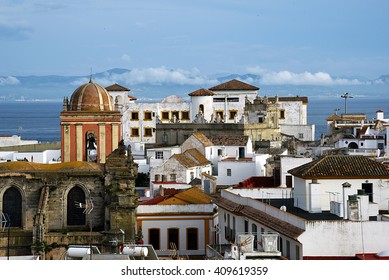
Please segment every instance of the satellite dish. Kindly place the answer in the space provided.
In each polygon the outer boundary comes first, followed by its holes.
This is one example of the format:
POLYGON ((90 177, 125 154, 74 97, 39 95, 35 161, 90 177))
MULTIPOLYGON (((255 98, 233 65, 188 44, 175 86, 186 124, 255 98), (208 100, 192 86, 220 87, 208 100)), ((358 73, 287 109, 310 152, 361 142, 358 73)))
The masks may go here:
POLYGON ((287 209, 285 205, 282 205, 280 208, 280 210, 286 212, 287 209))

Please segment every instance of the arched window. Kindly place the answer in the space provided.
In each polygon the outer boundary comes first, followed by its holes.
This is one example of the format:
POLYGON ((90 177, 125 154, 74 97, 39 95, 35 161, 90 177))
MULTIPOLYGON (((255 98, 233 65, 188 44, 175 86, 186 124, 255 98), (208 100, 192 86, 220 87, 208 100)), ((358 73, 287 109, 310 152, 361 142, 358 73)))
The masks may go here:
POLYGON ((85 203, 85 194, 83 190, 79 187, 76 186, 71 189, 68 194, 67 199, 67 225, 73 226, 76 225, 86 225, 86 220, 84 212, 83 214, 84 209, 82 208, 76 207, 76 203, 85 203))
POLYGON ((3 213, 8 215, 9 218, 11 223, 11 227, 21 227, 22 225, 22 197, 20 192, 17 188, 13 187, 11 187, 5 191, 3 198, 3 204, 2 208, 3 213))
POLYGON ((201 104, 199 106, 199 114, 201 112, 202 115, 204 115, 204 106, 205 105, 201 104))
POLYGON ((89 162, 97 162, 97 140, 94 132, 92 131, 88 131, 86 135, 86 152, 87 152, 86 156, 86 160, 89 162))

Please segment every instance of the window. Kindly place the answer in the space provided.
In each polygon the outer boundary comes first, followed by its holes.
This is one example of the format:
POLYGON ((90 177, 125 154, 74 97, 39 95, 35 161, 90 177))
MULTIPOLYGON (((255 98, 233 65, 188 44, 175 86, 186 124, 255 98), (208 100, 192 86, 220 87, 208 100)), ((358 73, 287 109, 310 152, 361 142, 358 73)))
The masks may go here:
POLYGON ((131 128, 131 137, 139 137, 139 128, 131 128))
POLYGON ((168 231, 168 239, 169 249, 179 249, 179 229, 177 228, 169 228, 168 231))
POLYGON ((222 156, 222 149, 218 149, 218 156, 222 156))
POLYGON ((288 240, 286 240, 286 256, 289 260, 291 256, 290 245, 290 241, 288 240))
POLYGON ((249 233, 249 221, 248 220, 244 220, 244 231, 245 233, 249 233))
MULTIPOLYGON (((22 225, 22 197, 20 192, 18 188, 13 187, 9 187, 4 193, 3 198, 2 212, 7 214, 11 220, 11 226, 14 227, 21 227, 22 225)), ((74 206, 74 202, 73 202, 71 206, 74 206)), ((81 212, 82 214, 82 209, 81 212)))
POLYGON ((174 111, 170 114, 172 114, 172 118, 174 121, 174 118, 177 122, 179 119, 179 112, 178 111, 174 111))
POLYGON ((158 159, 163 159, 164 158, 163 153, 163 151, 156 151, 155 154, 155 158, 158 159))
POLYGON ((229 113, 229 118, 230 120, 234 119, 237 115, 237 111, 235 110, 230 110, 229 113))
POLYGON ((254 236, 254 248, 255 250, 258 249, 258 231, 257 226, 256 224, 252 224, 252 233, 254 236))
POLYGON ((190 179, 193 180, 194 178, 194 172, 190 172, 190 179))
POLYGON ((216 119, 221 118, 221 120, 224 120, 224 111, 222 110, 217 110, 216 112, 215 110, 215 115, 216 119))
POLYGON ((229 97, 228 99, 227 97, 227 102, 239 102, 239 97, 229 97))
POLYGON ((279 116, 279 119, 285 119, 285 110, 284 109, 280 109, 279 114, 280 112, 279 116))
POLYGON ((153 246, 155 250, 159 250, 160 248, 160 229, 149 229, 149 243, 153 246))
POLYGON ((298 260, 300 259, 300 248, 297 244, 295 249, 296 251, 296 258, 295 256, 296 260, 298 260))
POLYGON ((169 120, 169 112, 168 111, 164 111, 160 114, 162 114, 162 120, 169 120))
POLYGON ((182 111, 181 114, 181 120, 189 120, 190 119, 189 112, 190 111, 182 111))
POLYGON ((232 170, 231 169, 227 169, 227 176, 232 176, 232 170))
POLYGON ((152 112, 150 111, 145 111, 144 114, 144 119, 145 121, 149 121, 152 120, 152 112))
POLYGON ((299 139, 303 139, 304 138, 304 134, 303 133, 299 133, 298 136, 299 139))
POLYGON ((75 204, 76 202, 80 202, 84 203, 86 198, 84 192, 80 187, 76 186, 71 189, 68 194, 67 199, 67 224, 71 226, 80 225, 86 225, 86 220, 84 212, 83 214, 84 209, 82 208, 77 208, 75 204))
POLYGON ((155 174, 155 176, 153 177, 155 177, 154 181, 157 182, 161 181, 160 180, 160 175, 159 174, 155 174))
POLYGON ((225 98, 213 98, 213 102, 225 102, 225 98))
POLYGON ((204 106, 205 105, 201 104, 199 106, 199 114, 201 112, 204 116, 204 106))
POLYGON ((176 180, 176 174, 170 174, 170 181, 175 182, 176 180))
POLYGON ((130 116, 131 120, 139 120, 139 112, 137 111, 132 111, 130 116))
POLYGON ((153 133, 152 135, 152 128, 146 127, 148 128, 144 128, 144 136, 147 137, 152 137, 153 133))
POLYGON ((196 228, 187 228, 187 250, 198 250, 198 229, 196 228))

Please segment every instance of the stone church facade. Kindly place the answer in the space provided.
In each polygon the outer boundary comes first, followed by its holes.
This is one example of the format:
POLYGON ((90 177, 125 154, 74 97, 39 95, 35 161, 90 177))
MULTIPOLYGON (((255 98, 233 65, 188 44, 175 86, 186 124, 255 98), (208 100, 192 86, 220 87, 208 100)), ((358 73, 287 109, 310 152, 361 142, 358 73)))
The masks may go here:
POLYGON ((0 242, 0 256, 36 255, 43 259, 62 259, 69 245, 98 245, 103 252, 116 251, 119 241, 134 242, 136 237, 136 218, 135 214, 138 203, 135 191, 135 178, 137 174, 137 164, 134 163, 130 146, 126 148, 120 134, 120 114, 113 105, 112 98, 103 88, 90 81, 89 84, 83 85, 73 93, 70 104, 65 97, 64 110, 61 115, 62 139, 64 152, 61 164, 42 164, 31 162, 0 162, 0 215, 1 219, 0 242), (87 156, 88 144, 88 132, 94 130, 97 144, 97 160, 89 160, 87 156), (68 115, 81 116, 84 121, 70 122, 68 115), (84 94, 82 99, 79 91, 86 88, 84 94))

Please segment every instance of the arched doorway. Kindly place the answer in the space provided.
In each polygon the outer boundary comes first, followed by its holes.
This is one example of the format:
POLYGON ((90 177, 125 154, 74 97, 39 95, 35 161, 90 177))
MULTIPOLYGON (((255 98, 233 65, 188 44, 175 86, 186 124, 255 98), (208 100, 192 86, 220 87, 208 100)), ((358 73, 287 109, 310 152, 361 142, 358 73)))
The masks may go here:
POLYGON ((67 225, 71 226, 80 225, 86 225, 86 220, 84 212, 83 214, 84 208, 80 208, 76 206, 76 203, 85 203, 85 194, 83 190, 79 187, 77 186, 71 189, 68 194, 67 199, 67 225))
POLYGON ((11 222, 11 226, 14 227, 21 227, 22 225, 22 197, 20 192, 17 188, 13 187, 9 187, 5 192, 3 196, 3 201, 2 210, 4 214, 7 214, 11 222))
POLYGON ((358 144, 354 142, 350 142, 348 146, 349 149, 358 149, 358 144))

